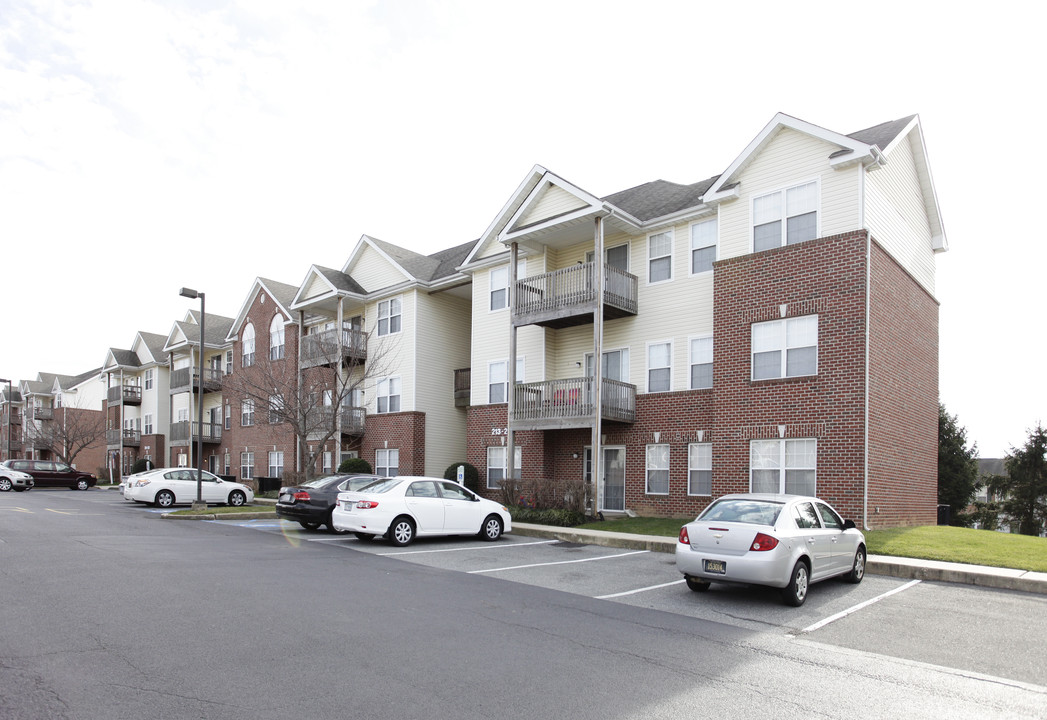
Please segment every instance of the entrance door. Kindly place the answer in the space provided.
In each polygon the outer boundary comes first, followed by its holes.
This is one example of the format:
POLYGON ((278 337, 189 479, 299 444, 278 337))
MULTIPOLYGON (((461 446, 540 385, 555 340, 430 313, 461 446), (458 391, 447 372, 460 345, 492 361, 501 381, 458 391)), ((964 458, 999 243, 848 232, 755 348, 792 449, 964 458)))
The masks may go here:
MULTIPOLYGON (((603 458, 601 469, 602 477, 598 489, 598 510, 625 511, 625 459, 626 455, 624 446, 606 446, 602 448, 603 458)), ((585 447, 585 480, 588 485, 592 476, 592 447, 585 447)))

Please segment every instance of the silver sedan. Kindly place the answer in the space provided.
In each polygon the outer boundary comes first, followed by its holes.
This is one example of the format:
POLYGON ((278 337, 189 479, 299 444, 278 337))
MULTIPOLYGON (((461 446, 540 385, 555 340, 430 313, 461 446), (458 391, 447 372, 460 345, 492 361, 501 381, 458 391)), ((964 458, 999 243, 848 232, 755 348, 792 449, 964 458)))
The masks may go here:
POLYGON ((783 600, 789 605, 800 606, 805 601, 809 585, 829 578, 842 576, 851 583, 860 583, 864 575, 867 554, 865 537, 850 519, 845 521, 827 502, 814 497, 764 494, 725 495, 713 502, 698 518, 681 529, 676 548, 676 563, 691 590, 701 592, 708 590, 712 582, 753 584, 781 588, 783 600))

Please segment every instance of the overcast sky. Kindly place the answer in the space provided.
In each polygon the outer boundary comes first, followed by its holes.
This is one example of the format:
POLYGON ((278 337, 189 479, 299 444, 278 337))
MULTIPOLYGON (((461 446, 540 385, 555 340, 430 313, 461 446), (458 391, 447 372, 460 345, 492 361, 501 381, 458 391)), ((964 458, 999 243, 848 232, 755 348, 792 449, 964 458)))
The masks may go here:
POLYGON ((74 375, 102 365, 109 347, 129 348, 138 329, 163 334, 196 303, 177 296, 181 285, 206 291, 208 311, 233 317, 257 275, 299 285, 311 264, 340 268, 363 233, 427 254, 479 237, 536 162, 600 197, 657 178, 689 184, 722 172, 778 110, 843 134, 919 112, 950 247, 938 260, 941 398, 986 457, 1002 456, 1045 417, 1047 382, 1036 370, 1044 356, 1043 289, 1047 257, 1042 228, 1022 221, 1044 203, 1044 181, 1035 147, 1041 132, 1044 62, 1038 21, 1026 16, 1028 3, 938 3, 622 2, 418 0, 388 2, 54 1, 3 0, 0 10, 0 245, 2 249, 0 376, 31 380, 40 371, 74 375))

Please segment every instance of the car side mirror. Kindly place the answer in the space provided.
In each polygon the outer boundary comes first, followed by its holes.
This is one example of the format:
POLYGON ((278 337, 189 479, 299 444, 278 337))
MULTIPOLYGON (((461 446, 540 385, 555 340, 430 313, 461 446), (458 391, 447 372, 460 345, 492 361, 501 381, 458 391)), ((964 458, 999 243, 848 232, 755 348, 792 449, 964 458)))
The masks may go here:
POLYGON ((844 521, 843 526, 844 530, 855 529, 857 528, 853 520, 848 519, 844 521))

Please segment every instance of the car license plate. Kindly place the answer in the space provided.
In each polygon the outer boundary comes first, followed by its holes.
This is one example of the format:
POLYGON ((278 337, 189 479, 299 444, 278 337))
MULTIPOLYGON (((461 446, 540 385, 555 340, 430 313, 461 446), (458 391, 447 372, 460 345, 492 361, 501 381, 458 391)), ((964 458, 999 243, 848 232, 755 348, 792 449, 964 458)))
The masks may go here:
POLYGON ((715 574, 726 574, 726 562, 718 560, 709 560, 707 559, 703 561, 703 568, 706 573, 715 574))
POLYGON ((279 501, 282 502, 287 503, 291 503, 293 500, 292 496, 289 494, 284 494, 280 496, 279 501))

